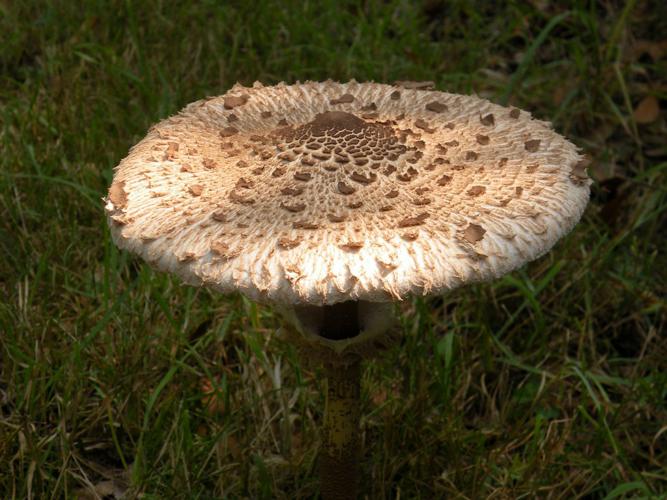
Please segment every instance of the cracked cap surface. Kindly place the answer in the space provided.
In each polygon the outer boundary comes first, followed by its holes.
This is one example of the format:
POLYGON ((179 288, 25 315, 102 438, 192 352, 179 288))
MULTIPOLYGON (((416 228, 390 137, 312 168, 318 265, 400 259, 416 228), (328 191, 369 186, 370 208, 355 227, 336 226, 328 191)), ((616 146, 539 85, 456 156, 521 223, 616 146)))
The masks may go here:
POLYGON ((208 286, 223 292, 240 291, 255 300, 286 304, 331 304, 348 300, 386 301, 402 299, 409 294, 440 293, 466 283, 496 278, 543 254, 578 222, 590 195, 585 161, 574 145, 523 110, 499 106, 481 98, 427 90, 411 81, 398 86, 351 82, 344 84, 329 81, 290 85, 234 87, 225 95, 192 103, 176 115, 155 125, 117 166, 105 207, 115 244, 137 254, 162 271, 173 272, 189 283, 208 286))

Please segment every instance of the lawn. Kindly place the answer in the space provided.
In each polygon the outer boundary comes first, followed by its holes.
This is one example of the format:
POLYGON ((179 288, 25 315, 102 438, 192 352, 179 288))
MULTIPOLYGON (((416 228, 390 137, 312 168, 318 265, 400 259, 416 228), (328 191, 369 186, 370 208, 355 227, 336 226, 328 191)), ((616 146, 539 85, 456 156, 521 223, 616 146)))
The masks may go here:
POLYGON ((479 95, 497 103, 527 109, 578 145, 591 159, 591 201, 580 224, 547 255, 494 283, 466 287, 443 296, 409 299, 397 305, 397 342, 381 356, 364 364, 362 383, 363 494, 368 498, 555 499, 667 498, 667 143, 667 7, 661 2, 497 2, 281 2, 45 1, 0 2, 0 498, 311 498, 318 490, 316 462, 324 398, 321 369, 302 360, 280 334, 285 325, 267 306, 186 286, 112 245, 102 204, 115 167, 152 124, 175 113, 191 101, 223 93, 237 81, 246 85, 326 79, 367 81, 433 80, 438 90, 479 95))

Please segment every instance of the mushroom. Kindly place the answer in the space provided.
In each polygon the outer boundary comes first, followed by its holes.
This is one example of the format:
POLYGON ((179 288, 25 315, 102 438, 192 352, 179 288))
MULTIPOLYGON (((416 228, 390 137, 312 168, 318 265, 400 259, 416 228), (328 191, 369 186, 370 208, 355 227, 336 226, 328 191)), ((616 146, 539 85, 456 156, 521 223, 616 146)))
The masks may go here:
POLYGON ((360 362, 391 342, 392 303, 413 295, 441 294, 467 283, 492 280, 542 255, 577 223, 588 201, 590 184, 575 146, 531 115, 475 97, 425 90, 423 86, 330 81, 233 88, 223 96, 192 103, 178 114, 155 125, 118 166, 105 205, 113 239, 118 246, 137 254, 160 270, 174 273, 188 283, 210 287, 223 293, 238 291, 255 300, 274 305, 296 326, 288 335, 307 356, 323 363, 328 383, 321 452, 321 487, 324 498, 354 498, 357 481, 360 362))

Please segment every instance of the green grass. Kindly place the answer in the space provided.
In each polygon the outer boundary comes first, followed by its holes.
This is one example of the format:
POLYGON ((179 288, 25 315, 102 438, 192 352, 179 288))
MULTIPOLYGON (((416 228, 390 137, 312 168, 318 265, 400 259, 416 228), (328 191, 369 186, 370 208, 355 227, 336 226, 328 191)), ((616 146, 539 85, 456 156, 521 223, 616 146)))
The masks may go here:
POLYGON ((184 286, 113 247, 101 205, 114 167, 151 124, 174 113, 190 101, 225 92, 236 80, 245 84, 313 79, 434 80, 438 89, 479 95, 530 110, 539 118, 550 121, 592 157, 592 200, 580 225, 545 257, 495 283, 468 287, 445 296, 407 301, 397 306, 401 341, 381 357, 365 364, 362 389, 365 495, 369 498, 535 498, 566 499, 665 498, 667 493, 667 121, 663 112, 648 124, 634 118, 633 109, 648 95, 667 107, 667 10, 658 2, 509 2, 370 2, 237 2, 87 1, 22 1, 0 3, 0 498, 93 498, 123 491, 130 498, 308 498, 316 493, 317 431, 324 405, 319 369, 301 363, 292 347, 279 339, 280 318, 239 296, 224 297, 184 286))

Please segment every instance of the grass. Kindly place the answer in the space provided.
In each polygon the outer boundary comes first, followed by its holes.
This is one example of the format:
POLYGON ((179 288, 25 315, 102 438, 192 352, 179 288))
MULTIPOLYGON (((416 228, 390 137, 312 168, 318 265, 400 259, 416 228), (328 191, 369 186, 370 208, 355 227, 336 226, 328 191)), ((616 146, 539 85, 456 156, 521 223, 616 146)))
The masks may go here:
POLYGON ((317 490, 315 463, 323 404, 322 382, 317 368, 301 363, 292 347, 279 339, 280 318, 239 296, 223 297, 186 286, 113 247, 100 202, 117 163, 153 123, 174 113, 190 101, 225 92, 236 80, 246 84, 313 79, 434 80, 438 89, 482 96, 528 109, 574 141, 592 157, 592 200, 580 225, 545 257, 494 283, 469 287, 444 296, 406 301, 398 306, 400 342, 379 358, 365 364, 362 387, 365 494, 368 498, 494 498, 606 499, 667 497, 667 159, 665 115, 635 112, 644 99, 666 106, 667 100, 667 15, 660 2, 520 2, 494 5, 484 2, 233 2, 89 1, 84 10, 78 2, 25 0, 0 4, 0 498, 283 498, 312 497, 317 490))

